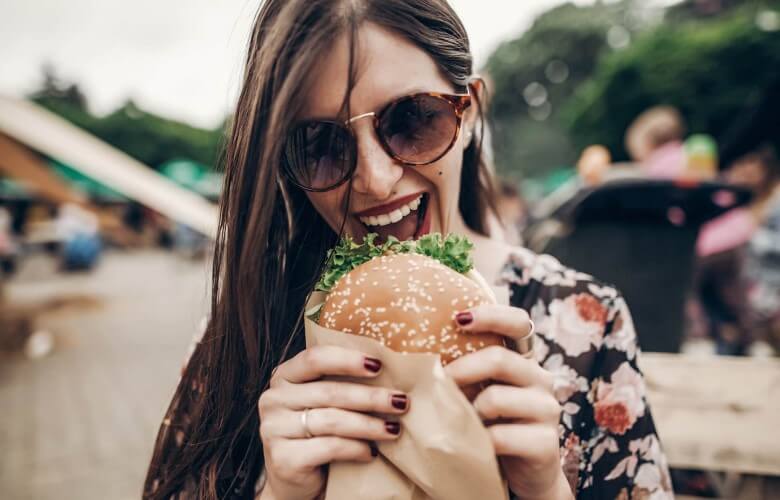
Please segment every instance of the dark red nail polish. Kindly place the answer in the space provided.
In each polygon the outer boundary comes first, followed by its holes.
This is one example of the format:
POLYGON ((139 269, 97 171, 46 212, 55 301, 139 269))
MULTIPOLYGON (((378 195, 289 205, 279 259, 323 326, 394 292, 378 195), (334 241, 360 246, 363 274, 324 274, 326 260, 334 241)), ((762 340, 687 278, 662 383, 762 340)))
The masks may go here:
POLYGON ((381 370, 382 364, 380 360, 374 358, 366 357, 364 361, 364 367, 371 372, 376 373, 381 370))
POLYGON ((389 422, 385 422, 385 427, 388 433, 395 435, 398 435, 400 432, 400 423, 396 422, 388 421, 389 422))
POLYGON ((456 320, 459 325, 464 326, 468 325, 469 324, 473 321, 473 316, 471 312, 461 312, 456 315, 456 320))
POLYGON ((393 407, 399 410, 404 410, 407 408, 408 400, 407 396, 403 394, 397 394, 392 396, 391 403, 393 407))

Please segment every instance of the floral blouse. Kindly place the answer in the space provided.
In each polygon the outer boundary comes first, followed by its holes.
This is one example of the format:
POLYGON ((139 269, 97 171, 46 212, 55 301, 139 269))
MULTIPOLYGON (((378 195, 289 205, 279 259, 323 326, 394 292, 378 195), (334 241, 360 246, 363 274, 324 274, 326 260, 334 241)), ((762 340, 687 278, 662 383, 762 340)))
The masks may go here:
MULTIPOLYGON (((539 363, 554 375, 554 392, 563 409, 559 427, 561 464, 570 485, 580 499, 628 499, 657 500, 673 498, 670 476, 645 396, 645 383, 637 364, 639 353, 636 334, 626 302, 614 288, 597 282, 591 276, 568 269, 551 256, 535 254, 522 248, 514 248, 499 276, 498 284, 509 287, 510 305, 528 310, 536 326, 537 336, 534 350, 539 363)), ((264 479, 262 472, 255 485, 255 495, 259 495, 264 479)), ((169 412, 162 426, 176 427, 169 412)), ((189 489, 176 498, 194 498, 189 489)), ((175 444, 180 447, 186 438, 177 434, 175 444)))
POLYGON ((625 301, 615 288, 597 282, 590 276, 564 267, 553 257, 535 254, 525 249, 515 249, 501 273, 499 283, 510 287, 510 305, 528 310, 536 326, 535 354, 540 364, 554 375, 554 392, 563 409, 559 427, 562 467, 578 499, 655 499, 673 498, 670 476, 646 399, 644 380, 637 364, 639 353, 635 329, 625 301))

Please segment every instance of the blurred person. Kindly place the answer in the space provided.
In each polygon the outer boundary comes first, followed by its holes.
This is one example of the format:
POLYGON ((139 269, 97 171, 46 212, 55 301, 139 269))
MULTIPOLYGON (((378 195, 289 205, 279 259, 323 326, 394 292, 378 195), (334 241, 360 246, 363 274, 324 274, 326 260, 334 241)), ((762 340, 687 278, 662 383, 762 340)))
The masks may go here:
POLYGON ((653 178, 677 178, 684 174, 687 162, 683 141, 686 133, 686 127, 683 117, 676 108, 669 106, 658 106, 649 109, 640 114, 632 123, 627 130, 625 136, 625 144, 628 152, 633 161, 637 163, 645 174, 653 178))
POLYGON ((602 145, 591 145, 584 149, 579 158, 577 164, 577 168, 578 174, 585 184, 592 186, 600 184, 604 179, 610 168, 612 161, 611 155, 608 149, 602 145))
POLYGON ((11 213, 4 207, 0 206, 0 277, 3 274, 10 276, 15 272, 17 263, 18 252, 18 248, 13 231, 13 223, 11 213))
POLYGON ((778 259, 780 252, 775 235, 774 211, 778 210, 778 186, 780 179, 777 157, 771 147, 765 146, 736 160, 723 175, 725 182, 749 189, 755 195, 750 205, 731 210, 703 226, 697 244, 698 265, 697 279, 699 299, 704 313, 700 320, 707 321, 709 334, 715 340, 718 353, 736 355, 749 354, 755 341, 773 338, 772 329, 773 319, 780 311, 780 287, 778 259))
POLYGON ((61 243, 60 248, 61 267, 65 270, 87 270, 92 268, 97 262, 101 253, 101 243, 98 229, 99 225, 97 216, 91 212, 75 204, 65 203, 59 207, 55 223, 55 227, 58 238, 61 243))
POLYGON ((639 369, 636 335, 627 305, 617 290, 564 267, 554 260, 488 237, 487 222, 494 196, 477 132, 482 122, 479 79, 474 78, 468 39, 462 23, 445 0, 311 0, 304 2, 264 1, 253 28, 245 74, 225 159, 226 175, 215 256, 211 315, 202 340, 196 345, 161 426, 144 487, 144 498, 259 498, 263 500, 311 500, 322 497, 330 462, 370 462, 377 453, 371 443, 394 441, 404 430, 376 415, 402 416, 415 405, 413 396, 384 388, 321 378, 341 374, 369 381, 382 370, 381 360, 353 350, 330 347, 306 348, 301 317, 307 298, 319 278, 328 251, 343 233, 360 240, 370 231, 404 240, 429 232, 459 233, 475 243, 474 267, 502 292, 508 303, 460 311, 457 322, 464 331, 490 331, 518 340, 533 338, 529 309, 538 328, 533 360, 501 346, 467 354, 443 368, 458 385, 500 379, 477 396, 473 404, 487 428, 513 498, 531 499, 647 497, 672 498, 669 474, 646 399, 644 380, 639 369), (420 204, 394 221, 388 215, 418 199, 420 204), (372 221, 363 215, 380 214, 372 221))
POLYGON ((751 286, 748 298, 756 318, 757 336, 770 342, 776 353, 780 353, 780 163, 776 152, 772 146, 766 145, 739 160, 730 173, 731 182, 750 188, 756 194, 749 210, 755 222, 756 228, 748 244, 746 270, 751 286))

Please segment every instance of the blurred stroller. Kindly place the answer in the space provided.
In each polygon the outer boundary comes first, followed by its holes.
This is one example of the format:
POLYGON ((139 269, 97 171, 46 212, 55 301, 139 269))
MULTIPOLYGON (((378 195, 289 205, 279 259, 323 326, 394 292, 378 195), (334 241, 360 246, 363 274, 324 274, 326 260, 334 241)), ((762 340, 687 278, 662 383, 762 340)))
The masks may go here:
POLYGON ((596 186, 581 185, 567 188, 568 196, 547 207, 545 213, 535 213, 535 220, 525 232, 526 240, 534 251, 553 255, 566 265, 593 275, 606 282, 616 285, 623 293, 633 313, 641 348, 646 351, 665 352, 679 352, 684 337, 686 300, 693 280, 696 242, 702 224, 733 208, 746 204, 751 198, 749 191, 719 183, 690 180, 663 180, 632 176, 616 176, 596 186))

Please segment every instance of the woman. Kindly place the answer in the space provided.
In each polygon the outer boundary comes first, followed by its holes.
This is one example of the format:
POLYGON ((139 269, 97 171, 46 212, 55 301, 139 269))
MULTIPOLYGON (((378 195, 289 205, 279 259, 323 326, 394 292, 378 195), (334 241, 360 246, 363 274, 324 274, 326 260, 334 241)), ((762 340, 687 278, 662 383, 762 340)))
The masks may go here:
POLYGON ((191 357, 159 433, 145 487, 145 497, 251 498, 308 500, 320 497, 331 461, 372 461, 375 441, 396 439, 403 429, 368 414, 403 414, 413 403, 407 395, 368 386, 322 381, 322 376, 345 374, 369 379, 381 370, 381 362, 357 352, 333 348, 305 349, 301 313, 337 234, 346 233, 358 238, 370 231, 403 239, 428 231, 462 233, 475 243, 475 266, 489 280, 503 279, 503 289, 511 293, 511 304, 462 311, 458 321, 466 331, 490 330, 514 338, 526 337, 531 327, 528 311, 537 325, 536 362, 506 349, 485 349, 447 365, 448 374, 461 385, 492 379, 499 381, 474 399, 476 410, 486 421, 502 416, 502 423, 488 427, 513 496, 525 499, 546 498, 610 498, 669 493, 667 470, 644 398, 644 384, 636 366, 636 340, 624 301, 614 291, 552 261, 489 239, 485 230, 491 192, 477 137, 482 120, 467 37, 461 22, 444 0, 269 0, 262 6, 253 30, 245 77, 227 150, 227 171, 215 259, 212 316, 204 336, 191 357), (416 210, 398 208, 421 197, 416 210))

